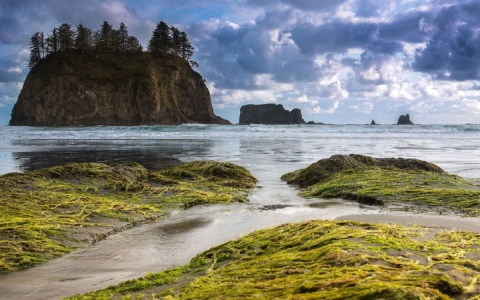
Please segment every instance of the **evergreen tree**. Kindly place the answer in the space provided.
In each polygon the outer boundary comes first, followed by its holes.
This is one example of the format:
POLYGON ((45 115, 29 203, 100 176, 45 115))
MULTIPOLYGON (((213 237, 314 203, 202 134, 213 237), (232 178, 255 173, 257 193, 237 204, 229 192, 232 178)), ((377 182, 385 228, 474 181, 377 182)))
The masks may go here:
POLYGON ((111 24, 110 24, 106 21, 104 21, 99 32, 99 39, 100 37, 99 44, 99 49, 103 51, 107 51, 114 50, 113 44, 115 43, 113 41, 114 37, 113 28, 111 24))
POLYGON ((39 38, 39 42, 41 57, 43 58, 48 54, 47 51, 46 40, 43 32, 40 32, 39 38))
POLYGON ((143 48, 137 38, 133 36, 129 36, 127 42, 125 51, 130 52, 142 52, 143 50, 143 48))
POLYGON ((49 35, 46 39, 46 50, 47 54, 53 53, 58 51, 59 50, 59 46, 58 29, 56 28, 55 27, 52 31, 52 35, 49 35))
POLYGON ((178 29, 173 26, 170 27, 171 45, 171 53, 176 55, 179 56, 180 56, 181 44, 181 33, 178 29))
POLYGON ((194 61, 195 60, 191 60, 189 61, 191 66, 196 68, 200 67, 199 66, 198 62, 194 61))
POLYGON ((62 51, 66 50, 71 49, 74 47, 76 35, 76 32, 70 24, 64 23, 58 28, 58 39, 59 49, 62 51))
POLYGON ((75 41, 75 48, 79 50, 81 50, 83 56, 84 51, 88 50, 92 48, 92 31, 91 29, 86 27, 81 24, 80 23, 77 27, 77 35, 75 41))
POLYGON ((119 50, 123 52, 126 52, 127 50, 127 46, 129 38, 129 34, 127 26, 122 22, 121 21, 120 26, 118 32, 118 42, 119 50))
POLYGON ((192 57, 194 52, 194 48, 190 42, 185 32, 180 32, 180 37, 181 41, 180 48, 181 57, 188 61, 192 67, 194 67, 198 68, 199 64, 195 61, 190 58, 192 57))
POLYGON ((30 56, 29 65, 28 63, 29 68, 33 68, 42 58, 42 54, 44 50, 44 37, 43 33, 39 32, 37 32, 31 37, 31 41, 29 42, 30 48, 30 56))
POLYGON ((155 29, 152 34, 152 37, 149 42, 148 46, 148 50, 155 55, 162 54, 162 55, 167 52, 171 49, 171 45, 170 28, 165 22, 161 21, 157 25, 155 29))
POLYGON ((189 60, 192 56, 194 51, 194 47, 191 44, 185 32, 181 32, 180 35, 181 42, 180 43, 180 51, 181 57, 185 59, 185 60, 189 60))
POLYGON ((93 46, 97 51, 101 50, 101 36, 100 31, 94 31, 92 34, 93 46))

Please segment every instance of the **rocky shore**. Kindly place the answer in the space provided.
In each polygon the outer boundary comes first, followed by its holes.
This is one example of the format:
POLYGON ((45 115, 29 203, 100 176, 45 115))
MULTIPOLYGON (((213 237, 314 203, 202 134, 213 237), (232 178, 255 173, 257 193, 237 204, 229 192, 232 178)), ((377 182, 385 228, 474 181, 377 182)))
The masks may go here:
POLYGON ((145 222, 158 221, 166 218, 173 210, 187 208, 194 205, 212 203, 246 202, 249 189, 253 188, 257 181, 248 170, 235 164, 210 161, 198 161, 186 163, 156 171, 149 171, 137 163, 108 165, 97 163, 70 164, 23 173, 11 173, 0 176, 0 188, 2 209, 0 213, 1 222, 0 227, 1 238, 0 245, 0 273, 5 273, 33 266, 68 253, 75 249, 82 248, 105 238, 111 234, 145 222))
POLYGON ((479 189, 475 182, 447 173, 434 164, 414 159, 381 159, 359 155, 335 155, 305 168, 283 175, 282 179, 301 187, 300 194, 306 197, 338 197, 375 205, 391 211, 409 211, 417 215, 371 215, 346 216, 336 221, 315 220, 282 225, 278 227, 256 231, 244 237, 218 246, 198 255, 187 265, 163 272, 155 273, 92 293, 74 296, 68 299, 116 299, 122 297, 141 299, 222 299, 226 298, 327 299, 476 299, 480 291, 480 238, 479 219, 457 219, 453 215, 478 216, 480 204, 479 189))

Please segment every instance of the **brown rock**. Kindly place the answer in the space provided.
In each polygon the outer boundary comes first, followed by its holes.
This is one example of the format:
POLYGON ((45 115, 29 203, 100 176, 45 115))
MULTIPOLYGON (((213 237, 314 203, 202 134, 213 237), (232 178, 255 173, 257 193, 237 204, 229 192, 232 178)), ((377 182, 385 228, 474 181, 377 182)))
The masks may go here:
POLYGON ((240 110, 239 125, 262 124, 274 125, 291 124, 306 124, 302 117, 301 109, 296 108, 291 111, 284 109, 283 105, 279 104, 267 104, 255 105, 251 104, 242 106, 240 110))
POLYGON ((226 124, 230 123, 214 114, 208 89, 201 75, 193 70, 187 62, 179 57, 167 54, 162 58, 154 58, 148 53, 125 54, 101 53, 90 52, 83 55, 76 51, 69 51, 50 55, 41 61, 29 73, 13 110, 10 125, 46 126, 85 125, 172 125, 185 123, 226 124))
POLYGON ((409 114, 405 114, 407 115, 403 115, 399 116, 399 118, 397 122, 397 125, 415 125, 413 124, 415 123, 411 122, 409 114))

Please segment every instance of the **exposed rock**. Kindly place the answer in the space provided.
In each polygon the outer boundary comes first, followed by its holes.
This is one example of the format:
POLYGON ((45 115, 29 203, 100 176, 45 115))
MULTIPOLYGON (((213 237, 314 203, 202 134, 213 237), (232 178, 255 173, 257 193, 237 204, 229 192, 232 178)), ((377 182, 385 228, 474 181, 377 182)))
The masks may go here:
POLYGON ((176 56, 167 54, 162 58, 154 58, 148 53, 120 55, 111 53, 103 53, 88 52, 83 55, 75 50, 66 52, 52 54, 38 63, 28 74, 18 100, 13 109, 10 125, 48 126, 81 125, 149 125, 153 124, 170 125, 186 123, 229 124, 229 122, 215 115, 212 107, 210 95, 201 75, 194 71, 186 61, 176 56))
POLYGON ((427 171, 438 173, 444 173, 444 170, 432 163, 416 159, 390 158, 375 158, 362 155, 351 154, 349 155, 334 155, 328 158, 317 161, 306 168, 282 175, 282 179, 287 181, 287 183, 293 183, 302 186, 309 186, 329 177, 338 172, 343 170, 355 168, 365 168, 375 166, 383 168, 392 168, 427 171))
POLYGON ((375 121, 373 119, 370 124, 371 125, 376 125, 375 121))
POLYGON ((303 119, 302 114, 300 109, 296 108, 294 108, 290 113, 290 114, 292 118, 292 124, 303 124, 306 122, 303 119))
POLYGON ((305 124, 312 125, 325 125, 325 123, 319 122, 309 121, 305 124))
POLYGON ((302 117, 301 110, 297 108, 290 111, 284 109, 283 105, 279 104, 263 104, 261 105, 245 105, 241 107, 240 114, 239 123, 240 125, 261 124, 275 125, 288 124, 306 124, 302 117))
POLYGON ((407 115, 401 115, 398 120, 397 125, 415 125, 413 124, 415 123, 411 122, 409 114, 405 114, 407 115))

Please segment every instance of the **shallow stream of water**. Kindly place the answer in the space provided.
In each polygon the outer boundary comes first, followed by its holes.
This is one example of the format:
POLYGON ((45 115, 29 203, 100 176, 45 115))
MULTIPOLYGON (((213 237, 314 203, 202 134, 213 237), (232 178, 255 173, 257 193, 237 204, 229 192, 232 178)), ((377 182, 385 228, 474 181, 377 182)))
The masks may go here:
MULTIPOLYGON (((64 163, 89 161, 106 162, 136 161, 152 169, 198 159, 229 161, 247 167, 259 180, 259 185, 250 196, 250 203, 242 204, 200 206, 177 212, 164 222, 144 225, 114 235, 88 248, 27 270, 0 276, 0 299, 59 299, 66 296, 98 289, 132 278, 187 263, 195 255, 211 247, 242 236, 255 230, 285 223, 311 219, 332 219, 353 214, 386 214, 377 207, 362 206, 356 203, 335 199, 305 199, 298 197, 295 188, 287 185, 279 179, 282 174, 304 167, 320 159, 336 154, 356 153, 380 157, 407 157, 423 159, 436 163, 448 171, 466 177, 480 177, 480 160, 479 141, 470 135, 458 135, 433 132, 393 133, 387 131, 360 135, 345 127, 329 132, 294 133, 283 127, 268 129, 259 127, 263 135, 248 137, 239 133, 239 137, 210 134, 210 138, 193 134, 181 139, 71 139, 69 133, 64 138, 48 139, 12 139, 0 143, 0 167, 5 171, 25 171, 64 163)), ((209 128, 197 130, 202 135, 209 128)))

